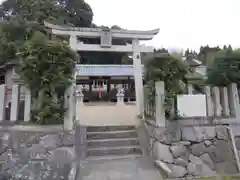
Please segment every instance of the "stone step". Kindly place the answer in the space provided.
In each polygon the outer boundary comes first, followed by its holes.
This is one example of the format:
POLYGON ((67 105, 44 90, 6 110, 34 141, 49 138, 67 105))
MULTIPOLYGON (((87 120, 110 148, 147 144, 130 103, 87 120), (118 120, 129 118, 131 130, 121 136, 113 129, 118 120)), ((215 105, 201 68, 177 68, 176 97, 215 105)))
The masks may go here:
POLYGON ((87 132, 87 140, 102 139, 112 139, 129 138, 137 138, 137 134, 136 130, 126 130, 124 131, 113 131, 97 132, 87 132))
POLYGON ((88 158, 90 156, 98 156, 115 155, 129 155, 134 154, 141 155, 142 153, 140 146, 117 146, 115 147, 104 147, 92 148, 88 148, 87 153, 88 158))
POLYGON ((94 147, 107 147, 122 146, 139 145, 139 142, 137 138, 120 138, 122 139, 118 138, 120 139, 99 139, 89 140, 87 141, 87 145, 89 148, 94 147))
POLYGON ((134 130, 135 128, 135 126, 132 126, 123 125, 119 126, 88 126, 87 128, 87 132, 97 132, 112 131, 117 131, 130 130, 134 130))
POLYGON ((116 155, 106 156, 108 155, 102 156, 92 156, 87 158, 87 161, 91 161, 106 160, 110 160, 125 159, 133 159, 140 158, 141 156, 141 154, 130 154, 126 155, 116 155))

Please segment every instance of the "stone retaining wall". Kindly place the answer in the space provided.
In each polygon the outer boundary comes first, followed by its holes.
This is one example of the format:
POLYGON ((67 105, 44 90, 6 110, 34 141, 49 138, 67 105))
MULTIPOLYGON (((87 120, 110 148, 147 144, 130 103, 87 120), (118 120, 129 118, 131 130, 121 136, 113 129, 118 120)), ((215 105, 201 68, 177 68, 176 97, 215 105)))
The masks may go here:
POLYGON ((147 126, 148 130, 151 134, 152 138, 151 137, 153 155, 156 160, 156 164, 167 174, 168 178, 200 176, 211 176, 219 173, 234 174, 238 172, 234 153, 228 130, 226 126, 219 125, 217 126, 180 126, 178 122, 176 121, 169 124, 168 127, 163 129, 150 127, 151 125, 147 126))
MULTIPOLYGON (((240 156, 240 135, 239 133, 236 137, 235 135, 235 139, 236 147, 238 151, 238 152, 240 156)), ((239 130, 240 130, 240 129, 239 128, 239 130)), ((240 134, 240 131, 239 132, 240 134)))
POLYGON ((64 131, 47 132, 41 131, 43 132, 25 131, 24 130, 18 131, 11 131, 9 127, 5 132, 3 127, 0 131, 0 172, 1 176, 7 176, 12 175, 14 179, 28 180, 32 179, 37 180, 53 180, 68 179, 69 173, 71 171, 72 165, 74 161, 74 139, 73 132, 62 132, 64 131))
POLYGON ((234 141, 236 146, 236 150, 238 153, 239 159, 240 157, 240 124, 238 123, 239 124, 234 124, 230 125, 231 131, 234 137, 234 141))

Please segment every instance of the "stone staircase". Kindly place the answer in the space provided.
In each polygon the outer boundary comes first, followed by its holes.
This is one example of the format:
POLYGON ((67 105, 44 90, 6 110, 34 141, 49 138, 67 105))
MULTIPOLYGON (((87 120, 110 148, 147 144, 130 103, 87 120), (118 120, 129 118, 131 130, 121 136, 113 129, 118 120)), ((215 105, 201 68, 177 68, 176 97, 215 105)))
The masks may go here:
POLYGON ((87 127, 87 159, 90 160, 101 160, 106 159, 104 160, 110 159, 108 160, 116 159, 133 158, 140 157, 142 154, 135 126, 91 126, 87 127))

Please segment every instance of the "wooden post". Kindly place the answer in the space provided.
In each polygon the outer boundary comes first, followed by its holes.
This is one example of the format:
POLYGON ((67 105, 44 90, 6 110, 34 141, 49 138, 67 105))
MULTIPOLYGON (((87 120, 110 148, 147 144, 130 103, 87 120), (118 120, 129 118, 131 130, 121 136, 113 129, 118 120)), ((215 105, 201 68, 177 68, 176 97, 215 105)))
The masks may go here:
POLYGON ((6 100, 6 85, 4 84, 2 85, 0 85, 0 121, 1 121, 5 120, 5 110, 6 104, 5 106, 6 100))
POLYGON ((19 107, 19 100, 20 90, 20 86, 18 84, 14 84, 12 88, 12 97, 11 106, 10 121, 15 122, 13 121, 17 121, 18 117, 19 107))
POLYGON ((30 120, 31 105, 31 93, 26 87, 25 90, 25 103, 24 107, 25 105, 24 110, 24 122, 29 122, 30 120))
POLYGON ((110 79, 108 79, 107 82, 107 93, 111 92, 110 91, 110 87, 111 83, 110 85, 110 79))
POLYGON ((164 95, 165 91, 165 86, 163 81, 159 81, 155 83, 155 89, 156 93, 155 100, 156 106, 155 104, 156 116, 156 125, 158 125, 160 127, 165 127, 166 122, 165 121, 165 114, 164 103, 165 93, 164 95))

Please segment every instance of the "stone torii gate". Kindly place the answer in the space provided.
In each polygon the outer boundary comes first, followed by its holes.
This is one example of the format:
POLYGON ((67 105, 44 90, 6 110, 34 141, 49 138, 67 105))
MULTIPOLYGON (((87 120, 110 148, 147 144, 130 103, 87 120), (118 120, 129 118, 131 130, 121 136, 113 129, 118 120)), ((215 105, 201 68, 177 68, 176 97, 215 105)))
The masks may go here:
MULTIPOLYGON (((105 52, 124 52, 133 53, 133 60, 134 74, 136 97, 137 115, 142 115, 144 107, 143 98, 143 82, 142 77, 141 56, 140 52, 153 52, 153 48, 142 45, 138 42, 141 40, 151 40, 154 36, 158 34, 159 29, 152 30, 148 31, 124 30, 120 30, 104 28, 89 28, 71 27, 54 25, 47 22, 45 22, 45 26, 51 29, 52 34, 64 36, 69 36, 69 42, 70 48, 76 51, 89 51, 98 52, 96 51, 105 52), (85 44, 77 39, 80 38, 100 38, 100 44, 85 44), (120 45, 112 45, 112 39, 124 39, 132 41, 132 44, 120 45)), ((69 115, 69 120, 73 118, 75 113, 72 109, 69 115)), ((73 108, 70 104, 70 108, 73 108)), ((70 99, 71 102, 71 96, 70 99)))

